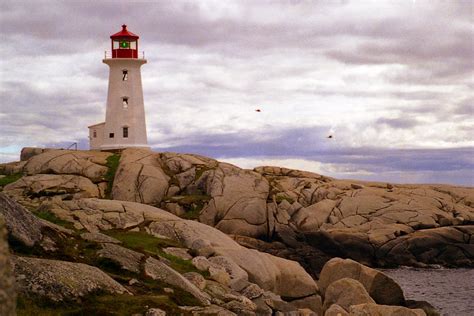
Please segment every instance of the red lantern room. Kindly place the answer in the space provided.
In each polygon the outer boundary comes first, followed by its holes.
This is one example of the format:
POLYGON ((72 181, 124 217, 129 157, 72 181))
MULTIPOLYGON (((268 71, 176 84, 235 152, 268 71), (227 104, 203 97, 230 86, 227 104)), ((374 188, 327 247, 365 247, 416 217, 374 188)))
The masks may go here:
POLYGON ((128 31, 127 29, 127 25, 124 24, 121 31, 110 36, 112 43, 112 58, 138 58, 138 42, 139 36, 135 34, 128 31))

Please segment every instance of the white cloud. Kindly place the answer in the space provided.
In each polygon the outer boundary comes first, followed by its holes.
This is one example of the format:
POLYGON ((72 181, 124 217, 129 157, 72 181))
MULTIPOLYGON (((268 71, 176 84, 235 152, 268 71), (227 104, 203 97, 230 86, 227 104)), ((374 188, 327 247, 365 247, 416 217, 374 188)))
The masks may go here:
MULTIPOLYGON (((341 149, 368 147, 387 149, 428 148, 457 148, 474 146, 472 110, 473 33, 472 4, 468 1, 418 1, 414 3, 369 1, 359 2, 337 1, 215 1, 131 2, 123 1, 90 3, 82 2, 53 2, 48 7, 40 6, 31 11, 31 3, 22 1, 3 1, 0 16, 0 29, 6 45, 0 47, 2 57, 0 85, 3 101, 0 106, 0 120, 3 136, 0 142, 0 152, 9 146, 59 144, 87 138, 87 125, 103 120, 106 98, 108 68, 101 62, 104 50, 109 48, 109 35, 118 30, 123 22, 128 23, 130 30, 140 35, 140 50, 145 50, 148 61, 142 68, 144 92, 150 143, 162 147, 191 146, 193 141, 215 135, 222 146, 234 141, 219 136, 245 134, 266 141, 278 130, 303 128, 308 135, 299 135, 300 142, 309 141, 308 147, 321 146, 320 134, 334 134, 330 147, 341 149)), ((300 169, 317 167, 297 158, 291 165, 300 169)), ((247 148, 239 147, 241 158, 249 155, 247 148)), ((296 151, 285 145, 282 156, 296 151)), ((327 166, 326 172, 336 172, 327 166)))

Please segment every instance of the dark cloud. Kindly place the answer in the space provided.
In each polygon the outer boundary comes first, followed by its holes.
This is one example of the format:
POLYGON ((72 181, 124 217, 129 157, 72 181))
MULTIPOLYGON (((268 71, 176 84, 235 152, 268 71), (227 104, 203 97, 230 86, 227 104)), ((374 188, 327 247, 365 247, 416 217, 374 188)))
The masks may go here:
POLYGON ((377 119, 375 123, 381 125, 386 125, 392 128, 397 129, 407 129, 412 128, 420 124, 420 122, 416 119, 408 117, 402 117, 398 118, 381 118, 377 119))
POLYGON ((191 153, 196 153, 218 158, 255 157, 304 158, 325 163, 342 164, 349 164, 367 170, 375 172, 382 171, 401 171, 408 172, 416 170, 437 171, 445 171, 461 169, 474 169, 474 148, 434 149, 394 149, 370 147, 346 148, 332 143, 333 139, 327 139, 327 127, 306 127, 274 130, 270 133, 266 132, 266 137, 261 137, 257 131, 243 131, 232 133, 190 135, 181 140, 182 145, 166 147, 161 147, 157 144, 151 146, 157 150, 191 153), (267 137, 269 133, 272 137, 267 137), (456 159, 452 159, 454 155, 456 159))

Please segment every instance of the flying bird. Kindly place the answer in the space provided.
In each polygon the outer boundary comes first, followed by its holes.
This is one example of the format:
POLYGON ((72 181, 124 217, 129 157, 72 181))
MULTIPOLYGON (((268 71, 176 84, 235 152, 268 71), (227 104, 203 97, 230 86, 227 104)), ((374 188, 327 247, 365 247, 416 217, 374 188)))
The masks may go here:
POLYGON ((257 109, 254 111, 258 112, 261 112, 261 109, 257 109))
POLYGON ((331 135, 327 136, 328 139, 332 139, 333 137, 333 135, 331 135))

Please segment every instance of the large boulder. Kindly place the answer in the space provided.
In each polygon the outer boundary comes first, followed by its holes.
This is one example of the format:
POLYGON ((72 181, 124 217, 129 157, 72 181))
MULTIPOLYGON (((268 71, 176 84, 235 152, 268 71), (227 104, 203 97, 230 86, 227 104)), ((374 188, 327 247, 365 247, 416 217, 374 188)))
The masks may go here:
POLYGON ((0 212, 5 218, 7 227, 10 235, 16 240, 27 246, 31 247, 40 242, 43 238, 42 229, 45 223, 41 221, 22 206, 4 194, 0 192, 0 212))
POLYGON ((57 239, 61 239, 73 232, 69 230, 38 218, 17 202, 0 192, 0 215, 3 215, 5 220, 7 229, 11 240, 14 242, 22 244, 23 246, 32 247, 38 246, 45 250, 51 250, 55 249, 55 242, 52 238, 57 239))
POLYGON ((145 257, 143 254, 134 251, 120 246, 112 243, 101 243, 102 249, 97 252, 97 255, 101 258, 109 259, 118 264, 121 268, 135 273, 139 273, 142 259, 145 257))
POLYGON ((4 220, 3 215, 0 214, 0 315, 11 316, 16 315, 15 309, 16 305, 16 301, 15 280, 11 267, 10 262, 10 255, 7 240, 7 234, 4 220))
POLYGON ((370 296, 374 299, 376 303, 386 305, 404 305, 405 301, 402 289, 394 280, 381 272, 365 266, 350 259, 333 258, 325 264, 321 272, 318 284, 323 295, 326 293, 328 287, 334 282, 340 279, 349 278, 356 280, 362 284, 370 296))
POLYGON ((219 163, 217 168, 207 172, 206 194, 212 197, 208 205, 205 206, 200 215, 199 220, 204 223, 215 227, 228 234, 235 234, 255 237, 262 236, 268 236, 269 233, 267 225, 268 220, 267 207, 267 199, 269 192, 269 184, 267 180, 259 174, 253 171, 244 170, 229 164, 223 163, 219 163))
POLYGON ((26 161, 28 160, 32 157, 51 150, 55 150, 54 149, 48 148, 28 147, 24 147, 21 151, 20 158, 21 161, 26 161))
POLYGON ((120 294, 129 293, 125 288, 99 269, 85 264, 79 263, 24 257, 13 257, 14 270, 19 293, 25 296, 53 302, 59 302, 76 301, 90 294, 99 293, 120 294))
POLYGON ((281 258, 242 247, 238 248, 222 248, 216 247, 217 254, 225 256, 229 258, 237 264, 249 274, 249 281, 257 284, 264 289, 271 291, 283 297, 295 299, 311 295, 317 293, 318 288, 315 282, 303 268, 296 262, 281 258))
POLYGON ((31 198, 45 196, 52 196, 56 195, 63 196, 73 196, 77 198, 99 197, 100 195, 99 188, 90 179, 80 176, 70 175, 37 174, 37 175, 23 177, 13 183, 9 184, 4 187, 4 192, 9 195, 22 198, 26 196, 31 198))
POLYGON ((61 150, 49 150, 29 158, 23 169, 25 173, 29 175, 44 174, 59 174, 78 175, 88 178, 94 182, 98 182, 102 181, 108 169, 106 166, 107 160, 111 153, 95 151, 83 151, 61 150))
POLYGON ((159 204, 168 191, 170 177, 165 173, 160 164, 159 155, 152 152, 146 149, 127 149, 122 152, 119 166, 116 173, 112 190, 112 195, 113 199, 120 200, 137 202, 154 205, 159 204))
POLYGON ((342 278, 330 284, 326 290, 324 297, 324 302, 323 309, 326 310, 333 304, 337 304, 347 311, 349 310, 350 306, 355 305, 369 303, 375 303, 374 301, 367 292, 364 287, 361 283, 353 279, 349 278, 342 278))

